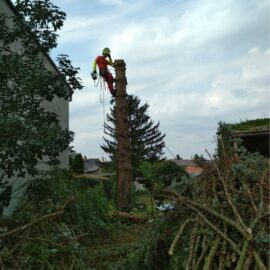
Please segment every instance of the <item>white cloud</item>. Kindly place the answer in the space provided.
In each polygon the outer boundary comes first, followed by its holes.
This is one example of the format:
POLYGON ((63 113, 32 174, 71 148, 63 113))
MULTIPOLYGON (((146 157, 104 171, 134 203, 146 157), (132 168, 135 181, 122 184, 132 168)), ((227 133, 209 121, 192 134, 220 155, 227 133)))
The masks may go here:
MULTIPOLYGON (((198 1, 167 1, 158 6, 154 5, 155 1, 142 1, 138 0, 115 12, 95 13, 90 16, 71 16, 61 33, 60 46, 74 46, 73 57, 80 59, 78 62, 84 63, 95 57, 105 45, 111 47, 113 59, 125 59, 127 66, 128 92, 139 96, 143 103, 149 102, 149 114, 156 121, 160 121, 160 127, 167 135, 167 140, 170 149, 184 157, 190 157, 189 153, 197 153, 208 146, 214 150, 212 142, 219 121, 237 121, 248 118, 268 116, 269 108, 269 74, 270 49, 268 48, 269 30, 266 25, 268 1, 212 1, 208 0, 198 1)), ((71 107, 71 125, 77 134, 75 145, 78 151, 90 154, 92 150, 100 154, 99 145, 102 140, 101 134, 103 121, 103 105, 99 103, 99 90, 94 88, 89 73, 91 68, 84 64, 82 70, 85 89, 75 95, 71 107)), ((104 1, 102 3, 118 5, 125 4, 124 1, 104 1)), ((106 97, 106 111, 109 112, 109 93, 106 97)))
POLYGON ((122 0, 99 0, 100 3, 107 5, 121 5, 125 2, 122 0))

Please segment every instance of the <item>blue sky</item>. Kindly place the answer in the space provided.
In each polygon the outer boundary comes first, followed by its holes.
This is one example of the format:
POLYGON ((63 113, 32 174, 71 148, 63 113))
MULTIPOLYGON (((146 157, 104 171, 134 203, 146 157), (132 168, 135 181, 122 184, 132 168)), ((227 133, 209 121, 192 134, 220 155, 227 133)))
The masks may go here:
MULTIPOLYGON (((106 156, 100 147, 103 142, 103 108, 109 113, 110 102, 110 94, 106 91, 104 104, 100 103, 100 89, 95 87, 90 75, 94 58, 107 46, 112 50, 112 59, 124 59, 127 65, 128 93, 138 96, 143 103, 149 103, 149 114, 155 122, 160 122, 160 130, 166 134, 165 143, 174 155, 178 154, 183 158, 190 158, 195 154, 202 154, 206 157, 205 148, 212 154, 215 148, 215 135, 219 120, 234 123, 242 120, 269 117, 269 78, 270 73, 269 16, 269 0, 191 0, 187 1, 153 0, 52 0, 52 2, 67 13, 67 19, 63 28, 59 33, 58 46, 51 54, 53 59, 59 53, 68 54, 74 65, 81 68, 80 75, 85 88, 74 94, 73 100, 70 104, 70 129, 75 131, 74 150, 88 157, 102 158, 106 156)), ((167 158, 172 158, 170 152, 165 148, 167 158)))

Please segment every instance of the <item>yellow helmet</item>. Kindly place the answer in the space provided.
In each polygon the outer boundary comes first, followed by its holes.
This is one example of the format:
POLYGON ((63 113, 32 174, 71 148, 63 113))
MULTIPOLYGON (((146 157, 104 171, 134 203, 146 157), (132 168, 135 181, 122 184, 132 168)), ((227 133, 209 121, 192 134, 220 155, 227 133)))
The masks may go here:
POLYGON ((102 53, 103 55, 107 55, 111 53, 110 49, 107 47, 103 49, 102 53))

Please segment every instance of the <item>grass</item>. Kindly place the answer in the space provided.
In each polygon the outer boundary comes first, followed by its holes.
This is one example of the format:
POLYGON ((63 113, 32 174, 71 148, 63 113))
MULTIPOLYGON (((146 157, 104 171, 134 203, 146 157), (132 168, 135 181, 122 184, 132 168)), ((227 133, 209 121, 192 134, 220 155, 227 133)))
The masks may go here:
POLYGON ((265 127, 269 128, 269 118, 264 118, 260 119, 251 120, 243 121, 239 122, 241 123, 231 124, 231 125, 234 130, 247 130, 254 129, 267 128, 265 127))
POLYGON ((73 177, 78 179, 82 179, 97 180, 109 180, 109 178, 104 176, 93 175, 85 174, 73 174, 73 177))
POLYGON ((151 195, 147 193, 146 194, 138 195, 136 197, 135 201, 137 202, 141 202, 145 204, 146 206, 146 210, 140 210, 136 208, 133 209, 134 214, 144 216, 152 215, 156 210, 154 206, 152 212, 152 206, 151 195))

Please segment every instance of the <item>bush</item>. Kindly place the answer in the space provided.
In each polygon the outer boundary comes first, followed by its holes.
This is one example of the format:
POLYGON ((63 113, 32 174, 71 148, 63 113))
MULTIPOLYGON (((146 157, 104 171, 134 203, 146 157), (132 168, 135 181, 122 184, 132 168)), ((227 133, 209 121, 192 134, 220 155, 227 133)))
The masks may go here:
POLYGON ((73 158, 71 158, 72 167, 72 171, 75 173, 79 174, 83 174, 84 172, 84 161, 81 154, 75 154, 73 158))
POLYGON ((107 200, 105 199, 102 185, 87 190, 83 193, 80 194, 78 198, 78 202, 76 206, 77 210, 78 223, 83 227, 83 229, 89 232, 93 235, 98 235, 102 232, 106 231, 108 228, 108 216, 109 206, 107 200))
POLYGON ((9 225, 4 225, 6 221, 0 222, 0 230, 5 231, 9 231, 13 228, 19 228, 27 224, 33 224, 19 232, 4 239, 6 241, 0 243, 0 249, 2 266, 8 269, 71 269, 72 264, 74 269, 90 269, 86 264, 89 255, 86 251, 86 248, 80 244, 82 237, 87 237, 87 241, 93 241, 104 236, 104 232, 107 232, 109 228, 108 221, 108 203, 104 196, 102 185, 91 188, 87 188, 78 181, 73 179, 69 172, 61 170, 57 170, 32 181, 28 187, 26 194, 26 201, 15 212, 9 225), (41 222, 34 222, 42 217, 44 218, 41 222))

